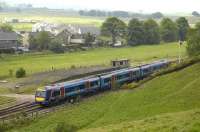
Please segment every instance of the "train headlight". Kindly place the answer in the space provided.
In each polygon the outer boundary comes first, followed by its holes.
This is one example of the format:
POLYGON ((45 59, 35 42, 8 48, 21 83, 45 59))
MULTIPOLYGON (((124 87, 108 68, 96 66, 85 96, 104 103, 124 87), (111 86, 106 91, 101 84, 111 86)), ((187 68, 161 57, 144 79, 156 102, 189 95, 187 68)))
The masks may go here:
POLYGON ((45 101, 45 98, 41 97, 36 97, 35 101, 36 99, 36 102, 41 102, 45 101))

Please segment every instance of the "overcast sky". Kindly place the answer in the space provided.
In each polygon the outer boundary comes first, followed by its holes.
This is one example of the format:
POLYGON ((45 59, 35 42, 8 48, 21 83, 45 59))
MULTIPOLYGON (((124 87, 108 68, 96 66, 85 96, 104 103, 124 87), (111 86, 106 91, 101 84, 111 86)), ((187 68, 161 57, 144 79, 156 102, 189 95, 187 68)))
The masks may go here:
POLYGON ((190 12, 196 10, 200 12, 200 0, 0 0, 1 1, 5 1, 10 4, 29 3, 36 7, 46 7, 51 8, 78 9, 92 9, 111 10, 117 10, 132 11, 137 12, 142 11, 146 13, 147 12, 151 12, 160 11, 164 13, 183 12, 190 12))

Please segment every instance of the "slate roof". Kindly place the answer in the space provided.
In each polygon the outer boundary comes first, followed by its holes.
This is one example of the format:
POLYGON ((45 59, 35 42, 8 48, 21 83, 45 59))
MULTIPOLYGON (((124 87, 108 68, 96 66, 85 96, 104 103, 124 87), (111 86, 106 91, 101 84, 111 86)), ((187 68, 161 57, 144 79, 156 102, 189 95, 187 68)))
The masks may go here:
POLYGON ((16 34, 18 33, 12 32, 0 32, 0 41, 3 40, 17 40, 18 35, 16 34))
POLYGON ((77 31, 75 32, 80 32, 82 34, 90 33, 98 36, 99 34, 100 36, 100 29, 94 26, 80 25, 70 25, 73 27, 75 27, 73 28, 77 31))

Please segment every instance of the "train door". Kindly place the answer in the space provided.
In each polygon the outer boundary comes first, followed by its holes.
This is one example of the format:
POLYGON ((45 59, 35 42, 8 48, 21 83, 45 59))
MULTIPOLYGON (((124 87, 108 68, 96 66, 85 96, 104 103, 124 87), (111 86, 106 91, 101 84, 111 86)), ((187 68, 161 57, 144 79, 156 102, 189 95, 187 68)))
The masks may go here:
POLYGON ((91 89, 90 88, 90 81, 87 81, 85 84, 86 91, 87 90, 91 89))
POLYGON ((65 95, 65 91, 64 87, 61 87, 60 90, 60 95, 63 99, 65 95))
POLYGON ((134 77, 133 76, 133 71, 130 71, 129 74, 129 81, 133 81, 134 77))
POLYGON ((111 84, 111 89, 114 89, 115 87, 115 85, 116 81, 115 83, 116 77, 115 75, 112 75, 111 84))

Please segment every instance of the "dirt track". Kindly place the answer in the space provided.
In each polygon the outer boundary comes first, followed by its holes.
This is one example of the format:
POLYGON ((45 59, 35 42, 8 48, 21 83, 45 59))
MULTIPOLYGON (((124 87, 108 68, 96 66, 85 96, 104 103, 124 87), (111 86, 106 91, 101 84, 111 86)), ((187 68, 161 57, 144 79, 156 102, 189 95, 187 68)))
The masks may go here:
POLYGON ((15 98, 16 99, 16 103, 20 103, 28 101, 33 102, 34 102, 34 98, 35 100, 34 95, 28 95, 14 94, 3 94, 1 95, 0 96, 11 97, 15 98))

